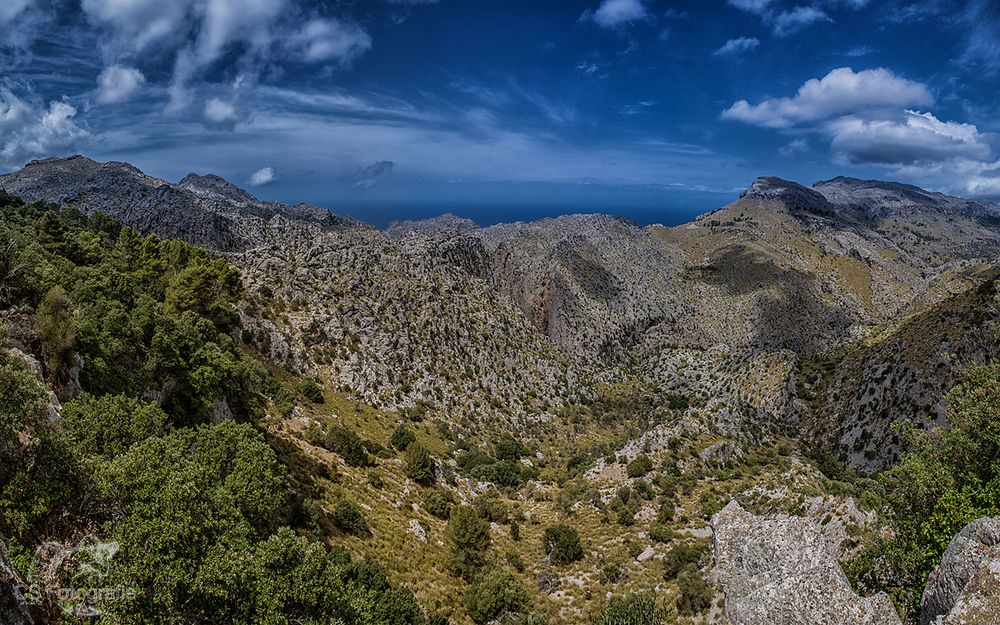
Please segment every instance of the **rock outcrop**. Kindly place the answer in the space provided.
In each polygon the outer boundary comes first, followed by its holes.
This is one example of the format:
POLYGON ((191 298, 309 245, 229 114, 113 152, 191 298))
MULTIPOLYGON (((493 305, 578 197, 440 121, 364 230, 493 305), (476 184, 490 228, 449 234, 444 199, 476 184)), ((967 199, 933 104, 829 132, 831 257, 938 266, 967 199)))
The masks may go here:
POLYGON ((715 561, 715 573, 725 593, 724 617, 732 625, 899 625, 901 621, 887 596, 882 593, 863 599, 855 593, 824 539, 820 525, 813 520, 797 517, 760 518, 746 511, 734 500, 713 517, 715 561))
POLYGON ((1000 623, 1000 517, 985 517, 972 522, 953 538, 940 563, 930 575, 921 602, 921 625, 983 625, 989 623, 1000 623))

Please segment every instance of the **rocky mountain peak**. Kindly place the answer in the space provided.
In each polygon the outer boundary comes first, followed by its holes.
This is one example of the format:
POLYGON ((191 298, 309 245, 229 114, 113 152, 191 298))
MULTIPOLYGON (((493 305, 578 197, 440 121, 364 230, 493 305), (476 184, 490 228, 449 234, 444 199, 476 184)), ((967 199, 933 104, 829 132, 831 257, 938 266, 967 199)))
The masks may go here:
POLYGON ((200 196, 220 199, 243 204, 259 203, 260 201, 245 190, 214 174, 200 175, 192 172, 188 174, 177 183, 178 187, 188 190, 200 196))
POLYGON ((814 190, 794 182, 771 176, 764 176, 757 179, 739 196, 744 199, 756 199, 781 202, 791 210, 803 210, 816 213, 825 214, 835 213, 836 209, 824 195, 814 190))
POLYGON ((974 201, 925 190, 916 186, 895 182, 875 180, 866 180, 840 176, 829 180, 816 182, 812 187, 832 203, 854 209, 863 212, 866 218, 873 219, 911 214, 915 210, 932 211, 950 214, 979 215, 989 214, 998 212, 998 206, 988 203, 974 201))
POLYGON ((429 219, 419 220, 399 220, 391 222, 385 232, 389 238, 398 239, 411 232, 415 232, 427 235, 436 235, 446 233, 470 233, 480 229, 479 225, 473 220, 460 217, 451 213, 447 213, 429 219))

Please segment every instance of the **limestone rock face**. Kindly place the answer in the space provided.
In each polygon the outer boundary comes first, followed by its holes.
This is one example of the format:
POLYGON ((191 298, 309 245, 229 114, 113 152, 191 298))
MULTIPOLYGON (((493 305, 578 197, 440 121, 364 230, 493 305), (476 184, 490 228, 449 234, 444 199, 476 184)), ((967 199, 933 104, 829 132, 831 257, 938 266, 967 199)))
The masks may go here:
POLYGON ((835 213, 835 208, 822 193, 793 182, 771 176, 764 176, 755 180, 748 189, 741 194, 741 198, 775 200, 780 201, 790 208, 794 209, 805 210, 816 213, 835 213))
POLYGON ((970 625, 982 623, 1000 622, 1000 517, 985 517, 972 522, 953 538, 940 563, 930 575, 921 602, 921 624, 926 625, 933 623, 941 623, 945 625, 970 625))
POLYGON ((747 512, 734 500, 713 518, 716 575, 725 593, 725 618, 732 625, 900 625, 901 621, 887 596, 881 593, 869 598, 860 597, 853 590, 823 537, 820 525, 809 519, 798 517, 765 519, 747 512))

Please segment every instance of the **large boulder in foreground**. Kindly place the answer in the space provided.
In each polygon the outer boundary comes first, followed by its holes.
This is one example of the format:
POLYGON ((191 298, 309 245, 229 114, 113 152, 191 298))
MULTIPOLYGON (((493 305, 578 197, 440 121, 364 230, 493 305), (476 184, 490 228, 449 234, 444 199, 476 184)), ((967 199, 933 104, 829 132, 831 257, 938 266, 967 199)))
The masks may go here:
POLYGON ((1000 623, 1000 517, 985 517, 970 523, 953 538, 940 563, 930 575, 921 602, 921 624, 937 623, 948 625, 979 625, 987 623, 1000 623))
POLYGON ((725 616, 732 625, 901 625, 901 621, 888 597, 883 592, 866 599, 856 594, 823 537, 820 524, 810 519, 799 517, 761 518, 746 511, 734 500, 713 517, 716 574, 725 594, 725 616))

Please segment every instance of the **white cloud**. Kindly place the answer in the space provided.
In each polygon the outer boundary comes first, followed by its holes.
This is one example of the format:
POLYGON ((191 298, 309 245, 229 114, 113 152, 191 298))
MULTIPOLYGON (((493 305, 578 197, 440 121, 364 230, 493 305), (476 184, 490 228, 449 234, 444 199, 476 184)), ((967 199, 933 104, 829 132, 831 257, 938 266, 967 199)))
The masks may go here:
POLYGON ((260 169, 253 173, 248 180, 248 184, 252 186, 263 186, 274 182, 278 179, 276 173, 273 167, 268 166, 260 169))
POLYGON ((233 130, 239 119, 235 106, 231 102, 226 102, 218 98, 211 98, 206 103, 203 113, 203 120, 206 126, 210 128, 228 130, 233 130))
POLYGON ((601 26, 607 28, 617 28, 627 23, 646 19, 648 14, 641 0, 604 0, 597 9, 591 13, 584 14, 601 26))
POLYGON ((714 52, 715 56, 734 55, 752 50, 758 46, 760 42, 757 38, 751 37, 740 37, 733 39, 729 39, 724 45, 714 52))
POLYGON ((807 152, 809 149, 808 141, 804 138, 800 137, 792 141, 779 149, 779 153, 783 156, 790 156, 801 153, 807 152))
POLYGON ((931 105, 934 99, 924 84, 902 78, 883 68, 854 72, 850 67, 836 68, 821 79, 809 79, 793 97, 767 99, 753 106, 746 100, 738 101, 721 113, 723 119, 737 120, 764 127, 783 128, 828 119, 834 116, 870 109, 886 108, 898 110, 905 107, 931 105))
POLYGON ((813 23, 824 21, 832 21, 830 17, 820 8, 813 6, 798 6, 787 11, 783 11, 775 14, 768 19, 774 33, 779 36, 783 36, 791 34, 813 23))
POLYGON ((115 65, 104 69, 99 75, 97 80, 98 84, 97 101, 106 104, 119 103, 127 100, 134 96, 145 83, 145 78, 141 72, 134 68, 115 65))
MULTIPOLYGON (((785 132, 827 137, 837 161, 843 164, 875 164, 888 168, 892 177, 967 195, 1000 195, 1000 160, 995 162, 990 138, 972 124, 941 120, 930 112, 919 112, 910 107, 930 105, 934 101, 924 84, 903 79, 884 69, 868 70, 855 73, 849 68, 840 68, 819 79, 808 80, 792 98, 773 98, 752 106, 743 99, 721 113, 724 119, 732 119, 767 128, 780 128, 785 132)), ((783 155, 788 156, 810 149, 805 136, 799 136, 778 151, 783 155)))
POLYGON ((306 63, 336 61, 347 66, 356 58, 371 48, 372 41, 369 35, 357 25, 344 23, 334 19, 322 19, 318 18, 309 21, 290 41, 291 46, 306 63))
POLYGON ((194 101, 189 87, 221 62, 234 63, 243 74, 257 75, 267 68, 289 60, 308 63, 337 62, 346 66, 371 47, 371 38, 359 25, 331 18, 323 18, 307 13, 306 3, 296 0, 82 0, 82 7, 89 21, 103 29, 102 51, 107 67, 125 64, 141 67, 146 59, 165 58, 174 60, 167 112, 178 112, 194 101))
POLYGON ((361 168, 357 172, 352 178, 351 185, 353 188, 364 189, 368 189, 372 187, 382 178, 390 173, 395 166, 394 161, 382 160, 361 168))
POLYGON ((831 145, 838 152, 845 155, 850 162, 896 165, 945 161, 954 158, 976 159, 980 160, 990 158, 991 149, 975 125, 941 121, 932 114, 906 110, 902 119, 884 120, 866 120, 851 116, 832 121, 827 128, 832 137, 831 145))
POLYGON ((11 22, 27 9, 30 6, 34 4, 34 0, 4 0, 0 5, 0 24, 6 24, 11 22))
POLYGON ((275 22, 286 8, 287 0, 210 0, 203 4, 199 3, 195 4, 195 11, 202 13, 196 55, 200 64, 207 65, 218 59, 231 43, 244 43, 259 50, 266 50, 271 44, 275 22))
POLYGON ((90 22, 107 27, 110 31, 111 37, 105 39, 103 46, 106 54, 113 57, 141 53, 154 43, 180 37, 187 33, 186 22, 193 0, 82 0, 82 7, 90 22))
POLYGON ((759 14, 761 14, 771 6, 773 0, 729 0, 729 4, 735 7, 748 12, 759 14))
POLYGON ((771 28, 775 35, 784 36, 789 35, 815 23, 833 21, 826 10, 858 10, 868 5, 868 0, 813 0, 794 6, 774 0, 729 0, 729 4, 736 8, 759 16, 764 23, 771 28))
POLYGON ((0 88, 0 137, 6 137, 8 133, 14 132, 23 126, 32 113, 31 107, 25 102, 12 93, 9 89, 4 88, 0 88))
POLYGON ((25 103, 6 90, 0 94, 3 101, 0 105, 0 129, 3 133, 3 147, 0 151, 0 160, 8 164, 18 165, 33 157, 51 156, 72 150, 79 142, 90 137, 90 133, 76 124, 74 119, 77 112, 74 107, 63 101, 51 101, 48 109, 37 112, 25 110, 25 103))

